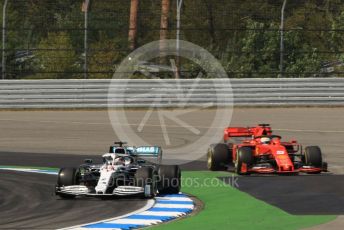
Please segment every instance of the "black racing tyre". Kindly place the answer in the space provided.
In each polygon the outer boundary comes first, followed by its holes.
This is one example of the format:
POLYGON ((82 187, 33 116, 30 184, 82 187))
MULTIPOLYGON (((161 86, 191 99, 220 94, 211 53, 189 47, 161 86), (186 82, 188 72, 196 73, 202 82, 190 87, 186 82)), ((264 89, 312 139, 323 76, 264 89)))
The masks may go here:
POLYGON ((75 168, 61 168, 58 174, 57 186, 60 187, 65 186, 76 185, 78 182, 77 175, 77 171, 79 171, 75 168))
POLYGON ((249 173, 247 172, 242 172, 241 170, 243 162, 244 163, 248 165, 248 166, 252 165, 253 161, 253 153, 251 148, 249 147, 241 147, 238 151, 235 163, 235 172, 240 175, 249 175, 249 173))
POLYGON ((322 159, 322 154, 320 148, 317 146, 309 146, 305 148, 304 157, 303 156, 304 164, 307 166, 311 166, 319 168, 322 168, 323 164, 322 159))
MULTIPOLYGON (((79 183, 78 180, 78 169, 74 168, 61 168, 58 174, 57 187, 68 186, 72 185, 76 185, 79 183)), ((75 198, 75 195, 67 194, 59 193, 61 194, 57 194, 62 198, 69 199, 75 198)))
POLYGON ((175 165, 161 165, 158 172, 159 176, 159 180, 158 187, 159 194, 177 194, 180 192, 181 186, 181 171, 179 166, 175 165))
POLYGON ((153 168, 149 167, 142 167, 137 170, 135 174, 135 186, 146 188, 146 184, 150 186, 150 195, 144 194, 145 197, 153 197, 156 195, 157 191, 157 176, 153 168))
POLYGON ((207 158, 207 168, 212 171, 222 170, 226 169, 225 165, 227 165, 231 163, 232 162, 232 158, 230 153, 229 148, 226 144, 220 143, 213 145, 208 149, 207 158))
POLYGON ((322 169, 324 172, 328 172, 328 163, 326 162, 322 162, 322 169))

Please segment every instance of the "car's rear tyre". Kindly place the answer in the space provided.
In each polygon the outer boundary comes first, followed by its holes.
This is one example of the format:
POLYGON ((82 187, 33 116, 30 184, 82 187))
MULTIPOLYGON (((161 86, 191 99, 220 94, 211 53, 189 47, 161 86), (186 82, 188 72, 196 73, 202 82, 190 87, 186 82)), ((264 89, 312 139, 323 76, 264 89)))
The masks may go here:
MULTIPOLYGON (((57 185, 57 187, 61 187, 65 186, 76 185, 78 184, 78 169, 74 168, 61 168, 58 174, 57 185)), ((66 198, 74 198, 75 196, 76 195, 64 194, 62 193, 57 195, 61 196, 59 197, 66 198)))
POLYGON ((181 186, 181 171, 179 166, 175 165, 161 165, 158 172, 159 176, 159 181, 158 188, 159 194, 177 194, 180 192, 181 186))
POLYGON ((246 171, 242 171, 242 168, 243 164, 246 164, 247 169, 253 162, 253 153, 251 148, 249 147, 242 147, 238 150, 235 163, 235 172, 240 175, 249 175, 250 173, 246 171))
POLYGON ((231 163, 231 155, 229 149, 227 145, 222 143, 218 143, 218 144, 213 145, 212 144, 208 150, 207 155, 207 168, 212 171, 224 170, 226 169, 225 165, 227 165, 231 163))
POLYGON ((157 175, 153 168, 149 167, 142 167, 137 170, 135 176, 135 186, 141 187, 145 189, 145 191, 143 195, 143 197, 150 198, 156 196, 157 192, 157 175), (147 187, 148 186, 149 191, 146 191, 147 187))
MULTIPOLYGON (((310 166, 318 168, 323 168, 322 155, 320 148, 317 146, 309 146, 305 148, 305 150, 303 158, 304 163, 306 166, 310 166)), ((316 172, 319 173, 321 172, 316 172)))
POLYGON ((326 162, 322 162, 322 171, 327 172, 328 172, 328 163, 326 162))

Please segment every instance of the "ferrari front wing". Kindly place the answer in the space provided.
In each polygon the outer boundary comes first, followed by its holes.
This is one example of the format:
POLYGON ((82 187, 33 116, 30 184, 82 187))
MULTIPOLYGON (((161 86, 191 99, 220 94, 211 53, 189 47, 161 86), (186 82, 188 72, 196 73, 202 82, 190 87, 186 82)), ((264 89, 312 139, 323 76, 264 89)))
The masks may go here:
POLYGON ((292 170, 280 170, 270 167, 252 166, 254 167, 247 167, 246 171, 250 173, 255 173, 268 174, 275 173, 280 174, 301 173, 315 173, 326 172, 327 170, 327 169, 309 166, 303 166, 299 168, 292 170))

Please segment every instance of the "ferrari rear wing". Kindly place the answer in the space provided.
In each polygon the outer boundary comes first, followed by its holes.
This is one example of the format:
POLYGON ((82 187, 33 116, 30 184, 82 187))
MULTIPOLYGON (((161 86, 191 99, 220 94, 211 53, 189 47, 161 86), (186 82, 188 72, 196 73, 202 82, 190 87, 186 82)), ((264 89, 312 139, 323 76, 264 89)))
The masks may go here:
POLYGON ((226 141, 230 139, 232 137, 253 137, 265 135, 270 135, 272 134, 272 130, 269 124, 259 124, 258 126, 254 127, 229 127, 224 130, 224 138, 223 136, 224 141, 226 141))

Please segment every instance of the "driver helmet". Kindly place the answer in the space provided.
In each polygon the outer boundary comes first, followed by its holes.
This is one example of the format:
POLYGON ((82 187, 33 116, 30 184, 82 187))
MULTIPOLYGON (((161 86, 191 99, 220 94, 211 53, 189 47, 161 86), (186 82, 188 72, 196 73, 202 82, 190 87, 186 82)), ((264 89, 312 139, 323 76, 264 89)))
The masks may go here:
POLYGON ((124 160, 124 165, 127 166, 131 164, 131 159, 129 157, 125 157, 124 160))
POLYGON ((117 165, 123 165, 124 164, 124 160, 123 157, 119 156, 121 157, 116 157, 114 161, 114 164, 117 165))
POLYGON ((109 154, 103 157, 103 163, 109 165, 111 165, 113 162, 114 157, 115 159, 115 155, 113 154, 109 154))
POLYGON ((261 141, 262 144, 269 144, 271 140, 269 137, 262 137, 260 141, 261 141))
POLYGON ((122 156, 117 157, 114 161, 114 164, 117 165, 121 165, 126 166, 130 165, 131 161, 132 160, 128 157, 122 156))

